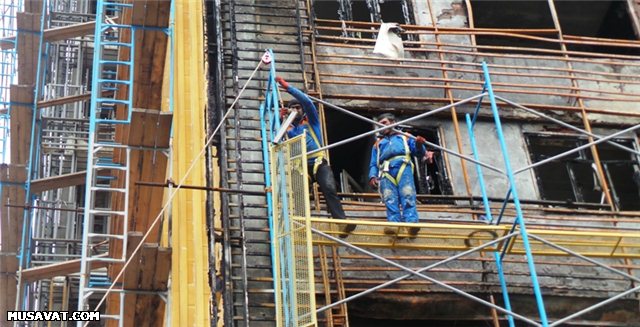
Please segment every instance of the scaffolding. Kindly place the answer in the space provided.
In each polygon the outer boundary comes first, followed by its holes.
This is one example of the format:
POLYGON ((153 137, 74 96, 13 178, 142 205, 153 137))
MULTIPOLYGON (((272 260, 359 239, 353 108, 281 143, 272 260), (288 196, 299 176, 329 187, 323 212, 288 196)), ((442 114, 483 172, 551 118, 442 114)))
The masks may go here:
POLYGON ((17 40, 16 36, 17 28, 17 12, 22 8, 22 2, 18 0, 6 1, 0 6, 1 16, 0 36, 1 40, 0 49, 0 163, 7 163, 9 160, 8 154, 9 148, 9 122, 11 105, 10 104, 10 85, 16 82, 17 64, 16 44, 17 40))
MULTIPOLYGON (((161 113, 165 58, 173 59, 172 52, 167 52, 170 29, 171 1, 158 1, 148 8, 145 3, 128 1, 49 0, 28 3, 22 14, 16 0, 3 2, 3 27, 15 27, 15 17, 22 28, 14 31, 2 30, 2 114, 8 114, 8 105, 19 109, 10 118, 11 126, 19 126, 12 140, 10 167, 5 171, 3 164, 2 203, 2 277, 17 276, 17 295, 11 295, 16 288, 13 283, 0 284, 14 303, 5 307, 20 310, 100 310, 107 321, 123 325, 123 312, 133 315, 149 315, 152 310, 164 311, 164 305, 148 305, 150 297, 165 300, 171 259, 171 250, 158 244, 160 234, 148 238, 142 245, 139 230, 147 230, 147 226, 128 224, 129 200, 139 201, 140 195, 158 202, 144 207, 148 212, 137 212, 138 223, 147 224, 147 216, 161 203, 162 193, 143 190, 130 197, 130 189, 140 188, 129 181, 150 177, 130 167, 132 152, 137 163, 149 172, 156 168, 152 181, 164 180, 171 126, 172 113, 161 113), (127 258, 134 262, 128 270, 126 283, 118 283, 118 289, 106 290, 127 258), (119 293, 110 299, 106 307, 94 308, 98 298, 108 292, 119 293), (159 65, 148 59, 137 65, 132 64, 135 56, 158 57, 159 65), (16 271, 4 263, 4 255, 17 257, 16 271), (145 248, 132 259, 133 250, 138 245, 145 248), (12 238, 18 238, 15 253, 11 253, 12 238), (134 94, 134 83, 142 78, 152 82, 138 83, 134 94), (11 86, 11 101, 6 103, 9 90, 8 84, 20 84, 11 86), (14 68, 8 69, 5 60, 13 60, 14 68), (137 300, 145 310, 136 312, 137 300), (125 309, 124 293, 130 305, 125 309), (20 221, 21 229, 11 221, 20 221), (136 44, 136 39, 148 46, 136 44), (137 232, 128 234, 130 227, 137 232), (155 41, 143 43, 151 37, 155 41), (130 236, 133 244, 126 244, 130 236), (8 76, 12 71, 17 78, 8 76)), ((166 97, 171 105, 174 99, 170 95, 166 97)))
MULTIPOLYGON (((518 193, 517 174, 600 143, 607 142, 633 155, 638 155, 638 151, 613 142, 616 137, 640 129, 639 124, 603 137, 562 122, 537 111, 496 95, 493 90, 487 65, 483 62, 484 84, 480 94, 452 104, 458 106, 475 100, 476 104, 473 114, 465 114, 473 158, 433 144, 450 154, 475 163, 485 214, 484 221, 464 224, 442 224, 428 223, 408 224, 361 220, 337 220, 309 217, 309 196, 306 175, 304 150, 299 150, 301 139, 297 138, 273 146, 263 140, 263 151, 270 150, 271 181, 266 185, 272 185, 273 195, 269 204, 272 233, 272 257, 274 269, 274 288, 282 291, 275 295, 277 325, 296 326, 316 325, 318 321, 308 321, 308 312, 298 310, 314 305, 308 301, 299 303, 296 290, 315 282, 309 279, 308 272, 313 270, 313 246, 342 246, 378 260, 408 273, 392 280, 318 308, 317 314, 408 278, 415 277, 426 280, 447 290, 504 314, 510 326, 515 326, 515 319, 533 326, 558 326, 619 299, 635 295, 640 289, 635 283, 639 278, 595 258, 640 259, 640 232, 615 229, 564 228, 544 229, 528 228, 518 193), (626 290, 557 320, 549 321, 534 259, 540 256, 570 256, 629 281, 631 286, 626 290), (592 142, 518 169, 512 166, 502 127, 498 101, 521 109, 594 138, 592 142), (429 270, 477 252, 487 252, 493 259, 503 295, 503 306, 487 301, 429 275, 429 270), (504 272, 509 267, 504 258, 517 255, 526 257, 531 288, 538 311, 538 318, 531 318, 512 310, 509 294, 509 284, 504 272), (473 128, 484 103, 493 118, 497 138, 503 158, 504 169, 481 162, 473 128), (385 248, 450 251, 451 256, 428 266, 417 269, 395 262, 373 252, 367 248, 385 248), (493 217, 487 194, 483 169, 491 170, 507 180, 509 187, 498 216, 493 217), (513 205, 516 217, 511 224, 502 220, 508 203, 513 205), (346 224, 357 224, 358 228, 345 240, 338 238, 346 224), (416 238, 401 231, 416 226, 421 229, 416 238), (391 238, 383 233, 383 228, 397 228, 397 236, 391 238), (313 241, 309 242, 308 233, 313 233, 313 241)), ((271 89, 276 69, 272 67, 265 104, 261 108, 263 138, 267 134, 269 122, 277 122, 278 102, 270 100, 275 93, 271 89)), ((375 133, 420 119, 449 108, 445 106, 387 126, 379 125, 376 129, 307 153, 322 151, 375 133)), ((329 287, 327 277, 323 275, 323 287, 329 287)), ((370 119, 351 113, 355 117, 371 122, 370 119)), ((323 267, 322 275, 328 271, 323 267)))
MULTIPOLYGON (((131 151, 128 146, 115 138, 115 127, 119 125, 130 125, 133 109, 134 54, 135 27, 124 22, 116 23, 112 21, 112 16, 122 16, 124 8, 134 8, 130 2, 112 2, 98 1, 97 6, 94 46, 91 106, 89 117, 89 132, 84 214, 83 224, 80 287, 78 298, 78 311, 90 310, 89 297, 93 294, 108 293, 111 282, 105 275, 93 271, 92 266, 97 263, 125 263, 127 259, 129 206, 130 164, 131 151), (110 243, 110 249, 96 250, 95 244, 110 243), (117 59, 108 58, 108 48, 119 54, 117 59), (117 198, 121 199, 121 207, 117 208, 111 201, 117 198), (121 250, 119 252, 114 245, 117 241, 121 250)), ((101 317, 118 320, 120 326, 124 325, 124 292, 120 291, 120 307, 101 317)))

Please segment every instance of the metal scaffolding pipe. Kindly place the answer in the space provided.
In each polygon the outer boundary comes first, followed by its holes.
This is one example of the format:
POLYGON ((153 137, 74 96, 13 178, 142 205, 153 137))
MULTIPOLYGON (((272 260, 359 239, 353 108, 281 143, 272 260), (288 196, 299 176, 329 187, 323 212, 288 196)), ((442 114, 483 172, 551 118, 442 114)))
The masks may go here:
MULTIPOLYGON (((534 326, 541 326, 540 324, 530 319, 513 312, 507 310, 501 307, 472 295, 440 281, 436 279, 423 274, 419 271, 415 271, 409 268, 387 259, 383 257, 362 248, 352 245, 345 241, 339 239, 312 227, 311 231, 326 238, 357 251, 365 254, 409 273, 438 285, 466 298, 477 302, 483 304, 503 313, 511 315, 534 326)), ((518 234, 520 232, 515 232, 502 237, 499 240, 501 241, 505 239, 510 238, 518 234)), ((322 307, 315 312, 328 309, 329 308, 322 307)), ((366 294, 359 293, 358 297, 366 294)), ((451 258, 456 258, 460 256, 460 254, 451 258)), ((471 252, 477 251, 475 249, 471 252)), ((407 278, 403 276, 402 279, 407 278)), ((493 241, 495 243, 497 239, 493 241)), ((483 247, 488 245, 485 244, 483 247)))
MULTIPOLYGON (((423 113, 395 123, 360 134, 308 152, 307 155, 326 150, 360 139, 384 130, 390 129, 409 122, 423 118, 459 105, 467 103, 482 97, 487 93, 483 93, 471 97, 428 112, 423 113)), ((430 146, 455 156, 469 161, 475 163, 500 174, 504 175, 504 172, 500 169, 485 163, 477 161, 470 157, 448 149, 427 141, 426 144, 430 146)), ((313 97, 309 97, 315 100, 338 110, 348 112, 348 110, 341 108, 323 100, 313 97)), ((350 115, 366 121, 371 122, 372 120, 350 112, 350 115)))

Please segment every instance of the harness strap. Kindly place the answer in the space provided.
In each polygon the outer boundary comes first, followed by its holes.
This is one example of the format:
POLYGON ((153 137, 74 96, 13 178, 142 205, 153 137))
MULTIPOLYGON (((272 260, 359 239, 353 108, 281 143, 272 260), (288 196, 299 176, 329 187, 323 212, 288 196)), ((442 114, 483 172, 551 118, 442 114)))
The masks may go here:
MULTIPOLYGON (((324 151, 320 152, 317 152, 310 155, 309 158, 315 158, 313 168, 313 175, 315 175, 316 174, 319 167, 322 163, 324 159, 325 155, 324 151)), ((306 130, 318 147, 321 147, 321 143, 320 143, 318 138, 313 129, 311 126, 307 125, 308 127, 306 130)))
POLYGON ((380 157, 379 142, 376 142, 377 151, 377 164, 381 172, 380 177, 389 179, 393 184, 397 186, 402 175, 407 166, 407 165, 411 165, 412 172, 414 167, 410 154, 411 154, 406 135, 401 135, 403 142, 405 153, 404 155, 398 155, 384 160, 381 168, 380 161, 380 157), (400 167, 396 176, 391 175, 388 171, 390 163, 395 160, 400 160, 398 159, 403 159, 403 163, 400 167))

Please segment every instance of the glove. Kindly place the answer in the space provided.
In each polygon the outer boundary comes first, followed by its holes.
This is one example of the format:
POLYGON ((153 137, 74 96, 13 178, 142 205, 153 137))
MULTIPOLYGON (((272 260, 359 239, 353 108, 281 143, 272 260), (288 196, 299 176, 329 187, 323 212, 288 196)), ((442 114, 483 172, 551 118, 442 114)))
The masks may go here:
POLYGON ((285 81, 282 77, 278 76, 274 79, 284 88, 287 89, 289 87, 289 83, 285 81))
POLYGON ((417 141, 415 142, 422 145, 426 143, 426 139, 425 138, 421 136, 417 136, 415 140, 417 141))
POLYGON ((279 112, 280 117, 282 118, 287 116, 289 111, 288 110, 287 108, 281 108, 279 112))
POLYGON ((369 184, 372 188, 377 189, 379 184, 378 179, 376 177, 372 177, 369 181, 369 184))

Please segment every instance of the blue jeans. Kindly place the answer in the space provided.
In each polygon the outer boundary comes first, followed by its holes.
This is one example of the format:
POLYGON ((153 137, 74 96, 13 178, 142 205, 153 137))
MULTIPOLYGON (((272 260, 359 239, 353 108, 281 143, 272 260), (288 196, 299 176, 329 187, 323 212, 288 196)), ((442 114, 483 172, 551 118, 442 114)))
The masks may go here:
POLYGON ((411 167, 407 167, 403 172, 399 180, 398 186, 387 178, 384 177, 380 179, 380 191, 387 210, 387 220, 390 222, 407 222, 414 223, 418 222, 418 216, 416 208, 416 192, 413 174, 411 167))

